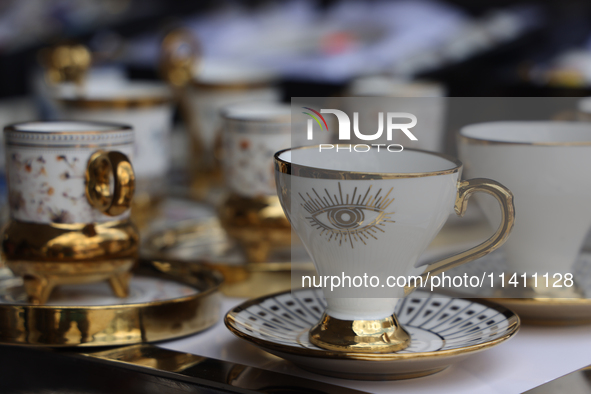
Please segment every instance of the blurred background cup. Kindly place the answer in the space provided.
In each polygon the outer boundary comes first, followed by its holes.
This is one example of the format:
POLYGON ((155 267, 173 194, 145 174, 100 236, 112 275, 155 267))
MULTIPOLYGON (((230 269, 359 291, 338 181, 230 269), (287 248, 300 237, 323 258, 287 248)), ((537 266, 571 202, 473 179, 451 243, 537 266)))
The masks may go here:
MULTIPOLYGON (((359 129, 366 134, 375 133, 379 128, 377 113, 381 112, 385 113, 394 111, 401 112, 408 112, 414 114, 419 120, 413 130, 417 137, 418 141, 409 141, 407 137, 402 135, 392 141, 386 141, 386 133, 382 137, 382 141, 378 140, 374 143, 384 143, 389 144, 394 143, 401 144, 405 147, 432 151, 443 152, 445 140, 444 130, 445 118, 445 90, 442 84, 434 82, 404 79, 399 77, 380 75, 364 76, 353 79, 348 88, 348 96, 357 97, 377 97, 404 98, 397 103, 391 99, 385 101, 379 100, 356 101, 355 112, 359 112, 359 129), (364 109, 358 108, 360 103, 368 103, 371 108, 364 109)), ((365 143, 359 140, 354 143, 365 143)))
POLYGON ((137 253, 138 235, 128 216, 134 189, 135 177, 129 157, 133 154, 133 129, 129 126, 111 123, 89 122, 59 122, 30 122, 14 124, 5 128, 5 139, 10 215, 10 221, 4 230, 2 248, 8 267, 18 276, 22 276, 30 302, 45 303, 54 287, 61 284, 94 282, 108 279, 116 295, 124 298, 128 292, 129 271, 132 267, 137 253))
POLYGON ((194 77, 188 92, 189 112, 194 118, 188 123, 193 125, 190 131, 194 144, 194 161, 191 165, 194 174, 192 183, 197 196, 204 196, 212 185, 222 185, 222 176, 221 165, 219 161, 221 120, 220 111, 226 106, 240 102, 257 101, 277 101, 281 97, 276 85, 277 75, 263 68, 229 62, 213 61, 202 61, 196 67, 194 77))
MULTIPOLYGON (((60 109, 56 100, 56 93, 59 93, 61 84, 71 85, 76 83, 71 81, 65 81, 57 83, 51 83, 47 78, 44 70, 37 70, 33 74, 30 82, 32 87, 37 112, 34 117, 29 117, 28 120, 38 117, 45 120, 57 120, 60 115, 60 109)), ((99 66, 88 70, 84 76, 82 83, 78 86, 93 90, 98 88, 104 89, 108 86, 117 86, 127 81, 124 69, 116 66, 99 66)))
POLYGON ((60 85, 65 84, 74 85, 78 88, 78 92, 82 94, 84 88, 92 87, 93 89, 97 87, 104 88, 108 85, 116 86, 126 81, 125 69, 114 65, 101 65, 93 64, 93 55, 87 46, 77 43, 64 43, 56 45, 45 47, 38 51, 37 56, 38 63, 41 67, 36 69, 31 78, 31 83, 41 119, 54 120, 59 118, 59 110, 55 99, 56 89, 59 93, 60 85))
POLYGON ((117 84, 90 84, 80 87, 73 83, 63 83, 56 86, 55 97, 58 101, 59 117, 63 119, 86 121, 108 121, 132 125, 135 133, 134 158, 134 169, 136 177, 136 191, 132 212, 135 220, 140 226, 151 217, 166 190, 167 176, 171 164, 170 135, 172 127, 173 105, 171 92, 166 84, 152 81, 123 81, 117 84))
MULTIPOLYGON (((275 183, 273 157, 274 153, 292 145, 292 134, 291 109, 289 105, 266 101, 230 105, 222 110, 223 126, 223 154, 222 158, 225 182, 230 195, 221 206, 219 212, 221 222, 229 235, 237 239, 244 248, 249 262, 266 262, 272 246, 276 248, 289 247, 291 242, 291 227, 281 208, 277 195, 275 183)), ((302 120, 301 130, 305 129, 305 120, 302 120)))
MULTIPOLYGON (((591 223, 591 211, 588 206, 591 196, 591 179, 588 173, 591 163, 591 125, 576 122, 536 121, 509 122, 494 122, 469 125, 461 129, 458 141, 460 159, 465 163, 465 169, 467 177, 492 177, 510 188, 514 194, 516 210, 518 219, 511 236, 503 248, 509 269, 519 275, 527 274, 529 289, 539 293, 567 296, 579 296, 576 286, 569 288, 564 286, 553 288, 551 284, 571 272, 591 223), (545 281, 540 278, 547 272, 550 276, 550 287, 546 288, 545 281), (533 286, 532 275, 538 273, 538 286, 533 286)), ((484 196, 477 196, 478 204, 491 224, 495 225, 494 220, 496 208, 494 202, 484 196)))

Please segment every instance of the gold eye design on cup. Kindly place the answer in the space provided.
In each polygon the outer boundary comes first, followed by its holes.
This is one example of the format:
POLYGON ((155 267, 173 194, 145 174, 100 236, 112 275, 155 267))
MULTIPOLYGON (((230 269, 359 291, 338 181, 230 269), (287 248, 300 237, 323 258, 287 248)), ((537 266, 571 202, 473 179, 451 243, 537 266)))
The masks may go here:
POLYGON ((387 208, 395 198, 389 198, 392 188, 383 196, 381 187, 376 193, 372 193, 371 184, 366 191, 358 194, 356 186, 351 194, 347 193, 343 194, 340 181, 338 187, 339 194, 331 194, 324 188, 324 194, 320 194, 312 187, 313 196, 306 192, 306 197, 299 193, 303 201, 302 206, 312 216, 306 217, 311 226, 320 230, 320 235, 326 235, 329 242, 333 240, 338 241, 340 246, 344 242, 350 244, 354 249, 354 242, 361 242, 366 245, 366 240, 377 239, 378 234, 386 232, 383 227, 389 222, 394 223, 391 217, 395 212, 385 212, 387 208))

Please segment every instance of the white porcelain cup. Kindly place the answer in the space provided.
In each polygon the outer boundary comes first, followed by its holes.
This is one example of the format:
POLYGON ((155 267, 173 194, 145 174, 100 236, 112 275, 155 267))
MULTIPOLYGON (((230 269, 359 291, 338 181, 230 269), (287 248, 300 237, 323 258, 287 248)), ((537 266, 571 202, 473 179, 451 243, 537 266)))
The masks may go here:
MULTIPOLYGON (((463 163, 452 158, 431 152, 406 149, 396 153, 374 148, 365 153, 330 150, 319 151, 319 146, 281 150, 275 156, 278 195, 287 216, 314 262, 319 276, 377 276, 383 285, 389 276, 435 275, 445 270, 483 256, 501 245, 509 234, 513 223, 513 207, 511 192, 495 181, 484 179, 459 181, 463 163), (490 194, 498 200, 502 209, 502 222, 495 234, 479 246, 426 267, 416 261, 445 223, 452 208, 461 216, 465 210, 469 196, 478 190, 490 194)), ((347 321, 380 319, 393 314, 397 302, 409 291, 400 287, 340 287, 335 290, 323 288, 328 305, 326 314, 334 318, 347 321)))
MULTIPOLYGON (((591 166, 591 124, 572 122, 537 121, 483 123, 466 126, 460 132, 458 143, 460 158, 465 164, 467 176, 491 177, 508 186, 515 195, 515 203, 518 219, 511 236, 503 248, 509 268, 519 274, 572 273, 572 268, 591 223, 591 178, 588 173, 591 166)), ((491 223, 496 223, 494 217, 496 209, 491 200, 479 197, 478 203, 491 223)))
MULTIPOLYGON (((443 152, 445 140, 444 130, 445 106, 445 89, 441 84, 434 82, 402 79, 389 76, 381 76, 365 76, 354 79, 349 86, 348 95, 354 97, 375 97, 375 100, 355 101, 353 110, 359 113, 359 129, 366 134, 374 133, 379 129, 378 112, 390 113, 394 107, 397 112, 408 112, 414 114, 418 120, 417 124, 412 129, 418 140, 410 142, 405 135, 396 136, 394 141, 387 141, 384 136, 375 143, 400 143, 405 147, 443 152)), ((360 140, 356 143, 367 143, 360 140)))
POLYGON ((159 196, 163 194, 167 174, 171 165, 170 136, 172 125, 173 106, 171 93, 168 87, 163 83, 143 81, 127 81, 116 84, 89 84, 82 88, 72 84, 61 84, 56 87, 61 119, 88 121, 103 121, 114 122, 131 125, 136 133, 133 163, 137 179, 137 193, 142 194, 146 193, 153 196, 159 196))
POLYGON ((220 131, 222 127, 222 119, 219 112, 226 106, 242 102, 263 101, 279 101, 279 91, 275 85, 276 77, 273 73, 251 66, 204 60, 198 64, 193 83, 189 91, 189 102, 195 126, 191 131, 202 146, 202 165, 210 169, 215 166, 215 148, 216 140, 220 135, 220 131))
POLYGON ((130 160, 133 154, 134 132, 130 126, 99 122, 78 122, 54 121, 17 123, 6 127, 4 133, 9 200, 11 218, 23 222, 49 224, 98 223, 126 219, 129 215, 129 207, 134 191, 134 175, 130 160))
MULTIPOLYGON (((222 110, 223 125, 223 165, 225 182, 230 191, 244 197, 276 196, 273 156, 275 152, 292 146, 292 137, 291 106, 275 102, 263 102, 249 102, 231 105, 226 107, 222 110)), ((304 119, 298 127, 304 131, 306 125, 304 119)), ((306 133, 300 133, 303 138, 306 133)))

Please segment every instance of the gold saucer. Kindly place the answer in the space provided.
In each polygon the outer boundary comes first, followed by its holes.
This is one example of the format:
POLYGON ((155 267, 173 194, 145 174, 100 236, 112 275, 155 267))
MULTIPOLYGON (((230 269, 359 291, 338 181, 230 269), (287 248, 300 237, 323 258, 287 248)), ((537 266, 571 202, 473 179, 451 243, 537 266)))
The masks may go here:
POLYGON ((174 270, 167 274, 157 267, 163 263, 142 262, 130 282, 130 294, 125 300, 113 296, 105 282, 87 284, 63 285, 54 292, 46 305, 36 305, 28 303, 22 279, 5 273, 0 279, 0 344, 62 347, 85 346, 114 346, 159 341, 195 334, 215 324, 219 320, 220 296, 218 290, 223 280, 219 274, 203 267, 195 266, 183 272, 183 277, 173 276, 174 270))

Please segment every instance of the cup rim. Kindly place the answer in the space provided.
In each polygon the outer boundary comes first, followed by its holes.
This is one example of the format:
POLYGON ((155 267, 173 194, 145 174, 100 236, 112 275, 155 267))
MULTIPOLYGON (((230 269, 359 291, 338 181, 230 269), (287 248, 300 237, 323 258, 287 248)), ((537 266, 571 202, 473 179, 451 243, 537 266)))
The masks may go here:
POLYGON ((12 123, 4 127, 4 133, 22 133, 44 135, 66 135, 89 134, 102 134, 107 133, 133 131, 132 126, 119 123, 96 121, 57 120, 51 120, 47 121, 29 121, 12 123), (83 124, 91 126, 96 126, 97 130, 93 130, 91 129, 87 130, 69 131, 45 131, 23 130, 18 128, 20 127, 36 123, 53 124, 65 123, 78 124, 83 124), (104 130, 98 130, 100 127, 110 129, 104 130))
POLYGON ((588 141, 563 141, 541 142, 515 141, 507 141, 488 138, 484 138, 468 136, 464 134, 467 129, 486 125, 503 124, 507 125, 540 124, 544 123, 546 124, 550 123, 559 125, 580 126, 584 126, 585 122, 544 120, 522 121, 515 120, 513 121, 495 121, 474 123, 463 126, 457 133, 457 137, 458 141, 468 143, 482 145, 505 145, 528 146, 586 146, 591 145, 591 139, 588 141))
POLYGON ((281 123, 290 124, 291 120, 291 107, 290 105, 275 101, 248 101, 231 104, 221 109, 220 114, 221 118, 227 121, 253 123, 281 123), (271 109, 274 113, 269 112, 269 115, 246 115, 243 113, 236 113, 251 106, 256 106, 261 105, 262 112, 271 109))
POLYGON ((275 85, 275 81, 237 82, 231 82, 227 83, 217 82, 208 82, 196 80, 192 80, 192 84, 195 88, 204 90, 213 91, 245 91, 258 89, 262 89, 272 87, 275 85))
POLYGON ((237 67, 231 63, 210 60, 198 65, 193 71, 192 85, 199 90, 216 91, 241 91, 268 88, 277 84, 278 80, 277 74, 271 69, 262 69, 253 65, 245 64, 241 64, 237 67), (224 75, 209 75, 202 70, 213 69, 213 68, 230 70, 230 74, 237 71, 239 75, 228 76, 228 74, 224 75), (231 69, 227 69, 228 65, 231 69))
POLYGON ((407 79, 391 75, 377 74, 356 77, 353 79, 349 85, 348 89, 352 96, 361 97, 393 97, 416 98, 443 98, 445 95, 445 90, 442 84, 436 81, 428 79, 407 79), (367 86, 360 89, 358 85, 372 79, 381 82, 391 84, 388 86, 399 90, 394 93, 387 93, 375 92, 367 93, 367 86))
POLYGON ((127 109, 153 107, 170 103, 174 100, 169 87, 163 83, 151 81, 127 81, 123 84, 127 86, 144 87, 150 89, 159 90, 159 92, 153 92, 147 95, 127 96, 123 92, 119 92, 111 97, 104 97, 94 98, 91 96, 86 96, 83 92, 79 95, 71 97, 64 97, 59 93, 55 99, 65 107, 98 110, 96 109, 127 109))
MULTIPOLYGON (((320 168, 287 162, 278 156, 288 151, 318 148, 319 144, 316 145, 295 147, 280 150, 274 154, 275 167, 276 171, 287 174, 302 177, 324 179, 355 180, 393 179, 412 178, 417 178, 444 175, 458 173, 461 171, 463 165, 460 160, 452 156, 436 152, 410 148, 405 148, 405 150, 427 154, 439 157, 451 162, 456 165, 451 169, 422 172, 405 173, 370 172, 350 171, 345 171, 320 168), (295 168, 297 170, 295 175, 292 170, 295 168)), ((348 146, 345 144, 334 144, 337 146, 348 146)))

